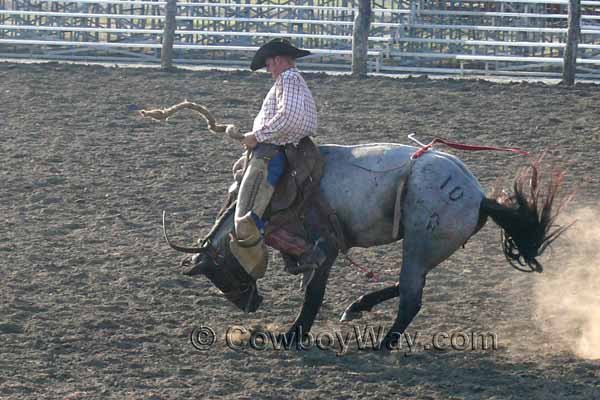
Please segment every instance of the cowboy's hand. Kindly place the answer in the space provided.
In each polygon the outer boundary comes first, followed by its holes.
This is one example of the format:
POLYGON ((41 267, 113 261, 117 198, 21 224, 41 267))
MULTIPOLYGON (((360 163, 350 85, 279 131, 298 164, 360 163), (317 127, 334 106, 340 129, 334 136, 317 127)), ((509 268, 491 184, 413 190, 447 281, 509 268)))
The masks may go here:
POLYGON ((244 139, 243 137, 242 143, 247 150, 249 150, 253 149, 257 146, 258 142, 254 133, 250 132, 245 134, 244 135, 244 139))

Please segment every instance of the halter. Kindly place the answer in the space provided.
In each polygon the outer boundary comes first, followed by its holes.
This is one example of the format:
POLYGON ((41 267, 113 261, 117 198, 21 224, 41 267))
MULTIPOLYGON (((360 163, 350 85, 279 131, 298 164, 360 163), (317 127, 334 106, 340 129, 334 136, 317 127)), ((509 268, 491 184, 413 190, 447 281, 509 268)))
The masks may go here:
POLYGON ((213 246, 212 241, 209 237, 207 237, 199 242, 200 248, 207 250, 203 253, 209 256, 215 265, 221 265, 225 260, 225 256, 219 252, 215 246, 213 246))

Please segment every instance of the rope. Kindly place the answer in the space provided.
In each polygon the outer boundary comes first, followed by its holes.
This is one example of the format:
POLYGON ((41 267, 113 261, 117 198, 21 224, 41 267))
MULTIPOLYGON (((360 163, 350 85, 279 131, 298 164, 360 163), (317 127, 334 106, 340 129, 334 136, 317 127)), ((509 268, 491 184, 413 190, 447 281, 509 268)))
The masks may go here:
POLYGON ((184 100, 184 101, 168 108, 164 109, 160 109, 140 110, 139 113, 142 117, 148 117, 157 121, 165 121, 174 114, 183 109, 190 109, 199 113, 206 120, 209 131, 216 133, 224 133, 234 140, 242 141, 244 137, 237 126, 230 124, 219 124, 210 112, 210 111, 203 106, 202 105, 184 100))
POLYGON ((351 165, 357 168, 373 173, 386 173, 398 170, 404 168, 408 161, 405 162, 398 166, 387 168, 389 169, 377 170, 366 167, 360 165, 352 162, 347 162, 351 165))
POLYGON ((440 138, 434 138, 429 144, 425 145, 414 153, 411 157, 411 159, 415 159, 421 156, 432 148, 435 144, 440 143, 452 148, 461 150, 474 151, 480 151, 484 150, 493 151, 506 151, 520 154, 526 156, 530 156, 530 153, 524 150, 517 148, 509 148, 501 147, 485 146, 469 145, 451 142, 440 138))
POLYGON ((360 265, 351 259, 348 254, 344 254, 346 260, 350 262, 350 264, 356 267, 364 273, 365 273, 366 277, 376 282, 380 282, 380 280, 376 274, 372 271, 367 268, 360 265))

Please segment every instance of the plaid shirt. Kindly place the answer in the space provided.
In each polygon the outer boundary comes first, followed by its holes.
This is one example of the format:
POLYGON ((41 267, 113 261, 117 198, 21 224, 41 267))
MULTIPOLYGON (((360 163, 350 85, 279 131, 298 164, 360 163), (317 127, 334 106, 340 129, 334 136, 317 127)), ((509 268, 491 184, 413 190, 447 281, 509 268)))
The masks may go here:
POLYGON ((317 115, 315 103, 310 91, 304 79, 296 68, 290 68, 280 74, 264 100, 260 111, 255 119, 252 131, 259 143, 265 142, 280 145, 291 143, 297 144, 301 139, 314 133, 317 127, 317 115))

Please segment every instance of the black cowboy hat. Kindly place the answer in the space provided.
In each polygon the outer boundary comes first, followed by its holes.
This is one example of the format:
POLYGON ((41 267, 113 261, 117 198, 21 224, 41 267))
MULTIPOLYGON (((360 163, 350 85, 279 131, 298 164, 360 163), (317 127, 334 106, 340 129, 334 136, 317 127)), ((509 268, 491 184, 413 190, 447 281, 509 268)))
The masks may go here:
POLYGON ((259 48, 254 56, 250 67, 253 72, 266 66, 266 59, 270 57, 281 56, 290 56, 295 59, 311 54, 308 50, 299 49, 294 46, 286 39, 277 38, 270 41, 259 48))

